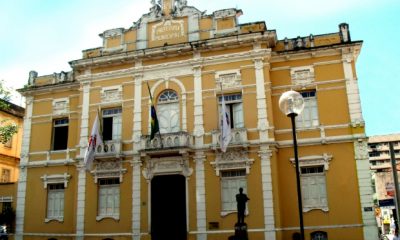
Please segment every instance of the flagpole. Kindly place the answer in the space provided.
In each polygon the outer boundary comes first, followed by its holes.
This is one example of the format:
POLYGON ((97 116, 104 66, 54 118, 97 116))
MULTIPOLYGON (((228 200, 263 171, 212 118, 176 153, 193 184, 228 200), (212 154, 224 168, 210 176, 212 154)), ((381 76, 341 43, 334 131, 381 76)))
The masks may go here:
POLYGON ((102 139, 103 139, 103 132, 102 117, 102 113, 100 105, 99 107, 98 105, 97 114, 99 117, 100 133, 99 133, 102 139))
MULTIPOLYGON (((157 118, 157 122, 158 122, 158 118, 156 113, 153 100, 151 92, 148 81, 146 83, 148 88, 151 104, 151 105, 154 109, 156 118, 157 118)), ((161 148, 163 148, 163 143, 160 131, 158 128, 158 132, 160 140, 161 148)), ((151 110, 150 111, 151 113, 151 110)))
MULTIPOLYGON (((224 130, 223 126, 219 127, 221 128, 220 145, 221 151, 222 149, 221 147, 223 143, 224 130)), ((222 86, 222 81, 220 81, 220 87, 222 99, 221 103, 223 100, 224 102, 224 98, 222 86)), ((223 115, 221 121, 222 120, 223 122, 223 117, 224 117, 223 115)), ((224 115, 226 113, 221 113, 224 115)), ((222 110, 222 107, 221 108, 222 110)))

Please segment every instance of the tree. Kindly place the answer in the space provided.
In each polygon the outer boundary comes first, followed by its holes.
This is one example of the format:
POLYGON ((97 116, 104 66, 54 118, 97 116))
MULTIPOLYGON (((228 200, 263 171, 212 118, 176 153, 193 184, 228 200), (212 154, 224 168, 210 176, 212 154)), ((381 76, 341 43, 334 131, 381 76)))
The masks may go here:
MULTIPOLYGON (((3 144, 7 143, 11 139, 14 134, 18 132, 18 127, 15 123, 11 123, 9 119, 4 119, 0 121, 0 143, 4 143, 3 144)), ((6 111, 10 108, 9 101, 10 101, 12 96, 10 90, 4 86, 4 81, 0 79, 0 111, 6 111)))

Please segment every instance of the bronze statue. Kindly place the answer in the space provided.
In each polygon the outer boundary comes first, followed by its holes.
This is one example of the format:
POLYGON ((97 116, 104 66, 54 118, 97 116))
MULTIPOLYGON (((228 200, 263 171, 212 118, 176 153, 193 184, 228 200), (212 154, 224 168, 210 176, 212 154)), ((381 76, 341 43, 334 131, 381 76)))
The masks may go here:
POLYGON ((244 223, 245 212, 246 208, 246 202, 251 199, 249 199, 246 194, 243 193, 243 188, 239 188, 239 194, 236 195, 237 206, 238 222, 239 223, 244 223))

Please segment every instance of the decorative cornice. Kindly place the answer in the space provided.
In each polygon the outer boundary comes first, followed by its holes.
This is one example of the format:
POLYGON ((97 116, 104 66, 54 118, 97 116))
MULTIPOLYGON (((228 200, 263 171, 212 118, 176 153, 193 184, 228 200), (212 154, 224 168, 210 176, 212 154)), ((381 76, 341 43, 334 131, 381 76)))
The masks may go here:
POLYGON ((54 84, 45 85, 41 86, 37 86, 20 89, 16 90, 25 97, 34 95, 42 93, 49 94, 49 92, 62 92, 71 91, 72 88, 76 88, 76 90, 79 90, 80 83, 76 81, 72 81, 74 82, 66 82, 54 84))
POLYGON ((270 62, 274 63, 277 62, 285 62, 289 60, 300 60, 313 58, 320 57, 330 56, 341 55, 345 52, 354 52, 355 59, 358 56, 363 42, 353 42, 348 44, 340 44, 321 47, 296 51, 294 51, 272 52, 272 57, 270 62))
POLYGON ((170 55, 172 56, 185 54, 193 54, 193 51, 199 51, 203 50, 208 51, 213 48, 243 46, 244 43, 252 44, 256 41, 266 41, 270 45, 274 45, 276 38, 276 33, 273 31, 269 31, 265 32, 251 33, 237 35, 233 36, 210 39, 206 40, 166 46, 119 53, 117 53, 110 55, 93 58, 76 60, 70 62, 71 68, 82 68, 92 66, 108 65, 111 63, 135 61, 137 59, 153 57, 157 58, 160 57, 164 58, 166 56, 170 55))

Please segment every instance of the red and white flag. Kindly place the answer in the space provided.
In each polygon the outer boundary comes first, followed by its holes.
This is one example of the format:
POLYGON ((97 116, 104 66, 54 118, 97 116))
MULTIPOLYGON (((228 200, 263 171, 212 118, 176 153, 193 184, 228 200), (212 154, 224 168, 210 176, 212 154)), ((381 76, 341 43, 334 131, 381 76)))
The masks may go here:
POLYGON ((229 143, 231 140, 231 125, 229 116, 227 112, 226 111, 226 107, 225 103, 224 96, 222 96, 221 119, 221 135, 220 144, 221 150, 222 152, 226 152, 227 147, 229 143))
POLYGON ((92 168, 92 164, 94 160, 95 152, 97 147, 103 143, 100 133, 100 127, 98 113, 94 122, 89 140, 89 143, 85 153, 84 161, 85 167, 88 171, 92 168))

